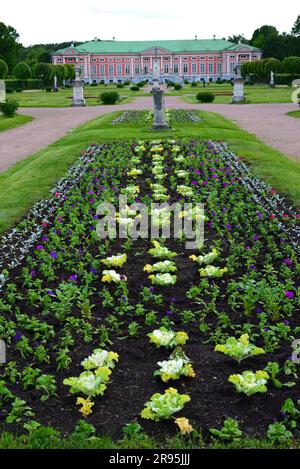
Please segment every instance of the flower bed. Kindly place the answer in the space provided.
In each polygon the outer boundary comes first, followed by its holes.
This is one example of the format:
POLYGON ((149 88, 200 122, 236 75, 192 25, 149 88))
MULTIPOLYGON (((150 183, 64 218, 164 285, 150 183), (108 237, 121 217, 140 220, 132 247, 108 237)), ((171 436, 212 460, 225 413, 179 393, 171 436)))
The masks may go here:
MULTIPOLYGON (((228 417, 238 420, 242 432, 265 434, 275 419, 294 432, 299 394, 298 367, 290 358, 293 353, 292 343, 300 334, 297 244, 299 240, 298 215, 274 190, 252 175, 248 168, 224 145, 211 142, 185 141, 115 142, 101 147, 93 144, 55 187, 49 200, 40 202, 16 228, 2 238, 1 261, 0 338, 7 343, 7 364, 0 368, 0 429, 33 428, 39 424, 51 425, 63 432, 72 431, 77 421, 83 416, 96 427, 97 432, 119 435, 124 424, 137 419, 149 433, 174 432, 177 424, 184 434, 201 427, 206 434, 210 428, 218 428, 228 417), (117 205, 119 193, 128 194, 128 204, 140 201, 148 206, 154 201, 173 203, 205 203, 205 246, 186 251, 185 239, 99 239, 96 229, 101 217, 96 210, 101 201, 117 205), (293 399, 294 408, 287 399, 293 399)), ((116 214, 117 225, 130 229, 138 214, 130 207, 116 214)), ((166 225, 165 211, 159 224, 166 225)))
MULTIPOLYGON (((115 125, 137 125, 153 124, 153 112, 151 111, 148 112, 144 111, 136 111, 125 111, 117 117, 113 119, 112 124, 115 125)), ((188 123, 188 124, 201 122, 202 120, 197 111, 189 110, 179 110, 174 109, 166 111, 166 120, 172 125, 180 123, 181 124, 188 123)))

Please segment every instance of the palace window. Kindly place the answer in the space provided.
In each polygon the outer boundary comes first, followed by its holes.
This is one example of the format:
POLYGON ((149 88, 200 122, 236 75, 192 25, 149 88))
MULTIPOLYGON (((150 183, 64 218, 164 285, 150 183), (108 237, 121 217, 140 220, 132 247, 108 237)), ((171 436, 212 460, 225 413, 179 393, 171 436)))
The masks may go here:
POLYGON ((209 60, 213 60, 214 58, 214 56, 209 56, 208 58, 209 60))
POLYGON ((105 69, 104 65, 100 65, 100 75, 103 76, 105 75, 105 69))
POLYGON ((175 74, 178 74, 179 71, 178 64, 174 64, 174 65, 173 69, 175 74))
POLYGON ((179 61, 179 58, 178 57, 174 57, 173 60, 174 61, 179 61))
POLYGON ((205 56, 200 56, 200 60, 205 60, 205 56))
POLYGON ((135 68, 135 73, 136 75, 140 74, 140 69, 139 65, 136 65, 135 68))
POLYGON ((169 61, 171 59, 168 57, 163 57, 164 62, 165 61, 169 61))
POLYGON ((130 75, 130 66, 128 63, 125 67, 125 73, 126 75, 130 75))
POLYGON ((197 58, 196 57, 192 57, 192 60, 197 60, 197 58))
POLYGON ((200 65, 200 73, 203 74, 205 73, 205 65, 206 64, 202 63, 200 65))
POLYGON ((183 60, 186 61, 188 60, 188 57, 183 57, 183 60))
POLYGON ((109 61, 112 62, 115 60, 113 58, 109 58, 109 61))
POLYGON ((149 62, 149 57, 144 57, 144 59, 142 59, 146 62, 149 62))
POLYGON ((109 68, 109 73, 110 77, 112 75, 114 75, 114 66, 110 65, 109 68))
POLYGON ((85 74, 85 70, 84 66, 80 66, 80 76, 84 76, 85 74))
POLYGON ((83 58, 79 58, 79 62, 85 62, 85 59, 83 58))
POLYGON ((192 63, 192 73, 195 74, 197 73, 197 64, 196 63, 192 63))
POLYGON ((65 59, 67 60, 65 61, 70 62, 72 62, 76 59, 72 57, 72 58, 69 57, 65 59))
POLYGON ((97 68, 94 64, 91 68, 91 71, 92 75, 96 75, 97 73, 97 68))
POLYGON ((135 62, 140 62, 140 59, 139 58, 135 58, 134 61, 135 62))
POLYGON ((218 63, 217 66, 217 70, 220 75, 222 72, 222 63, 218 63))
POLYGON ((210 63, 208 65, 208 73, 211 74, 213 73, 213 65, 214 64, 210 63))
POLYGON ((96 58, 92 58, 91 62, 92 61, 93 62, 97 62, 97 59, 96 58))
POLYGON ((99 60, 100 62, 104 62, 105 59, 104 58, 100 58, 99 60))
POLYGON ((235 59, 235 55, 231 55, 230 57, 231 59, 235 59))
POLYGON ((230 72, 233 73, 234 73, 235 69, 235 65, 237 64, 233 63, 230 63, 230 72))
POLYGON ((56 60, 57 64, 58 62, 62 62, 62 58, 57 58, 56 60))
POLYGON ((118 62, 122 61, 122 58, 118 58, 116 59, 117 61, 118 62))
POLYGON ((188 64, 184 64, 183 67, 183 73, 188 73, 188 64))
POLYGON ((118 64, 117 67, 117 75, 122 75, 122 65, 118 64))
POLYGON ((170 65, 166 64, 164 66, 164 73, 167 74, 169 73, 169 66, 170 65))

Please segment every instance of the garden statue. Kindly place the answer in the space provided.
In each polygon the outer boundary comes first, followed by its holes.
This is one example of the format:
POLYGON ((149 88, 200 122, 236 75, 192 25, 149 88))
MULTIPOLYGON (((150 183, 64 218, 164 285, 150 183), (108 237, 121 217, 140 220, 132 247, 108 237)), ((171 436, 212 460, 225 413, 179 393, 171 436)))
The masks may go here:
POLYGON ((58 92, 59 91, 58 86, 57 76, 55 74, 54 79, 54 85, 53 90, 54 92, 58 92))
POLYGON ((275 82, 274 77, 275 75, 273 71, 271 71, 270 74, 270 87, 273 88, 275 87, 275 82))
POLYGON ((164 92, 160 89, 159 85, 160 73, 160 69, 158 63, 155 61, 153 68, 153 85, 152 92, 154 104, 154 121, 153 128, 154 130, 161 129, 168 129, 169 127, 165 120, 165 111, 164 92))
POLYGON ((242 78, 241 69, 241 65, 239 61, 236 62, 235 73, 236 76, 233 81, 234 86, 234 90, 232 99, 232 103, 235 104, 245 103, 244 88, 244 81, 242 78))
POLYGON ((5 82, 4 80, 0 80, 0 103, 4 103, 6 100, 6 89, 5 82))
POLYGON ((155 61, 153 67, 153 78, 154 86, 157 85, 159 85, 160 75, 160 69, 158 64, 157 61, 155 61))
POLYGON ((73 95, 72 106, 76 107, 80 106, 84 106, 86 105, 84 97, 83 89, 84 89, 82 81, 80 79, 80 68, 77 64, 75 67, 75 79, 73 83, 73 95))

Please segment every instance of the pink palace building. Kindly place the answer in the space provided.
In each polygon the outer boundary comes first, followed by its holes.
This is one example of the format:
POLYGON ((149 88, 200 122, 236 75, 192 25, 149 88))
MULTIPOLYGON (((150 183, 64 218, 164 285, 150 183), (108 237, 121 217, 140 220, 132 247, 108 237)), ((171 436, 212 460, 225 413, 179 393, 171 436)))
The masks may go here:
POLYGON ((73 46, 54 52, 52 58, 54 64, 77 64, 80 68, 82 80, 87 83, 121 83, 127 81, 138 82, 142 80, 152 80, 153 65, 156 59, 160 67, 161 83, 168 79, 174 82, 191 81, 214 81, 222 79, 230 80, 234 77, 236 62, 258 61, 262 56, 261 50, 242 43, 237 44, 221 39, 201 40, 196 38, 191 40, 130 41, 102 40, 97 39, 87 42, 75 47, 73 46))

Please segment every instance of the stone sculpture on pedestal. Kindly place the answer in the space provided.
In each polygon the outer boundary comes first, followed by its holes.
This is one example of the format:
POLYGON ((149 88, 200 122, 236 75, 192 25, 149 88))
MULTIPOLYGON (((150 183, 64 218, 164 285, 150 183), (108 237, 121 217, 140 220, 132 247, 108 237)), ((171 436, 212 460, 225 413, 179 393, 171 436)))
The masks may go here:
POLYGON ((240 62, 237 62, 236 65, 235 69, 235 73, 236 77, 234 79, 234 90, 232 99, 232 103, 235 104, 243 103, 245 102, 244 89, 244 80, 242 79, 241 72, 241 67, 240 62))
POLYGON ((81 106, 85 106, 86 104, 83 91, 84 87, 83 84, 80 79, 80 69, 76 64, 75 69, 75 79, 73 83, 73 95, 72 106, 76 107, 81 106))
POLYGON ((160 70, 156 60, 153 67, 153 83, 152 92, 154 104, 154 121, 153 128, 154 130, 163 129, 168 129, 169 127, 165 119, 165 108, 164 93, 159 86, 160 70))

